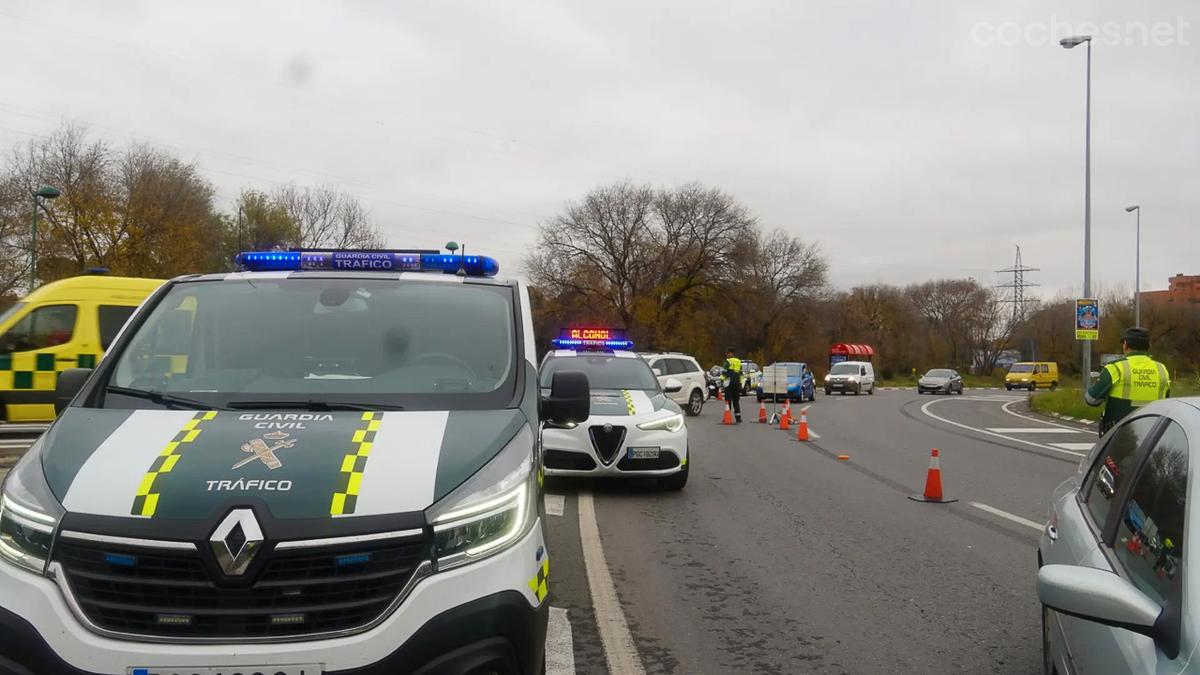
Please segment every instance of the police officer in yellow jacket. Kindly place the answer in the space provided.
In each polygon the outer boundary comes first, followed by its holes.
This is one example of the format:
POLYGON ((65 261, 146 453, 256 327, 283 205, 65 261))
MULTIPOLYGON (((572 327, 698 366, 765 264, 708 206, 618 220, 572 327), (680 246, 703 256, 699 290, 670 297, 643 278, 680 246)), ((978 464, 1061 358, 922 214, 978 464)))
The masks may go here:
POLYGON ((725 395, 734 412, 735 423, 742 423, 740 404, 742 377, 742 362, 734 356, 734 349, 728 348, 726 354, 723 373, 727 381, 725 389, 725 395))
POLYGON ((1144 328, 1133 327, 1126 330, 1122 338, 1123 358, 1105 365, 1100 374, 1099 380, 1087 390, 1084 397, 1087 404, 1093 406, 1105 405, 1099 429, 1101 435, 1134 410, 1146 404, 1169 396, 1170 382, 1168 371, 1163 364, 1152 359, 1147 353, 1150 346, 1149 332, 1144 328))

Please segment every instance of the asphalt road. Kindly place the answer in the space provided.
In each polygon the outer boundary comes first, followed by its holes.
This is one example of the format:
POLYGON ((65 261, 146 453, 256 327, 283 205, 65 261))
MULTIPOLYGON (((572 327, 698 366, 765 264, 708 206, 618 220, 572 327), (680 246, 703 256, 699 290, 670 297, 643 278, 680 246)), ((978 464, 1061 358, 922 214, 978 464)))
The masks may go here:
POLYGON ((693 465, 689 484, 681 493, 659 492, 651 482, 550 481, 546 491, 564 497, 561 516, 549 516, 553 560, 552 605, 566 610, 575 672, 608 673, 612 638, 603 641, 599 625, 613 625, 613 613, 596 603, 581 542, 580 497, 592 495, 603 554, 619 601, 619 612, 646 673, 928 673, 1040 673, 1040 608, 1035 597, 1036 545, 1053 487, 1072 474, 1096 433, 1090 429, 1046 422, 1028 415, 1021 397, 1001 391, 969 391, 964 396, 919 396, 913 391, 881 391, 873 396, 819 396, 807 413, 818 440, 800 443, 793 434, 753 423, 725 428, 715 404, 688 422, 693 465), (951 504, 918 503, 906 497, 923 489, 931 448, 939 448, 945 493, 960 500, 951 504))

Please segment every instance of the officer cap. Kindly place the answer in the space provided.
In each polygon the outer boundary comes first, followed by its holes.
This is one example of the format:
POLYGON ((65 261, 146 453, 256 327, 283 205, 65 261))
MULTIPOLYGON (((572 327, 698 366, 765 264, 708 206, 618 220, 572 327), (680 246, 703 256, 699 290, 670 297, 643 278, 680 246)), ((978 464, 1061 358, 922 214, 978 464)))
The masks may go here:
POLYGON ((1125 330, 1122 336, 1122 341, 1132 348, 1139 349, 1144 349, 1148 348, 1150 341, 1149 331, 1141 327, 1130 327, 1125 330))

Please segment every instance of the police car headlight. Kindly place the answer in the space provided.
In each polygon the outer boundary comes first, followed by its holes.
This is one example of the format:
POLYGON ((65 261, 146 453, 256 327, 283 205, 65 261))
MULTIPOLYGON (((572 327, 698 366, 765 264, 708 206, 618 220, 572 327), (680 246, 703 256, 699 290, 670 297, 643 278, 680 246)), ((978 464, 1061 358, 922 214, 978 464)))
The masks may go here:
POLYGON ((49 490, 42 472, 38 443, 12 468, 0 490, 0 558, 38 574, 44 573, 55 530, 63 513, 62 509, 49 490))
POLYGON ((684 424, 684 419, 682 414, 674 414, 670 416, 636 425, 640 430, 677 432, 683 428, 684 424))
POLYGON ((533 436, 527 425, 492 461, 461 486, 426 512, 427 518, 433 525, 435 557, 438 571, 454 568, 499 553, 521 539, 529 530, 535 520, 536 510, 533 498, 537 493, 533 456, 533 436))

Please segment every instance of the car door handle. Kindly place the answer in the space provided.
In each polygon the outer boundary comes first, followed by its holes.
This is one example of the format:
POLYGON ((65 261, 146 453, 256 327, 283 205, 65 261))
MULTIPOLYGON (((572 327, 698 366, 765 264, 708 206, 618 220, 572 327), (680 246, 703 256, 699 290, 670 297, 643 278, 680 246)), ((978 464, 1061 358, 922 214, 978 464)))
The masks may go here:
POLYGON ((1045 530, 1047 535, 1052 541, 1057 541, 1059 537, 1058 529, 1052 524, 1047 523, 1045 530))

